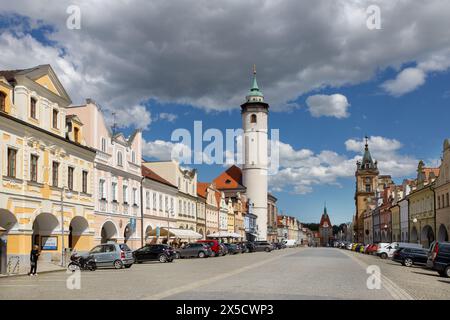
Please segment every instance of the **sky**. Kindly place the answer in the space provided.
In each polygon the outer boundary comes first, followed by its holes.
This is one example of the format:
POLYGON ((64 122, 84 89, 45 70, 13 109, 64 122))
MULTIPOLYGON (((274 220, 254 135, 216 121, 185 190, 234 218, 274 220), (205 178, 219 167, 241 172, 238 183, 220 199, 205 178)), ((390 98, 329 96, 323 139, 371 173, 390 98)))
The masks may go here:
MULTIPOLYGON (((76 105, 91 97, 101 106, 110 124, 115 111, 117 125, 128 135, 136 128, 142 128, 145 141, 143 153, 146 159, 168 159, 177 143, 171 139, 174 130, 184 128, 192 132, 195 121, 202 121, 203 129, 214 128, 221 130, 241 128, 240 108, 251 85, 253 64, 257 66, 257 81, 270 107, 269 128, 279 130, 279 171, 269 177, 269 189, 278 199, 278 207, 281 212, 297 217, 303 222, 319 222, 325 201, 333 225, 351 221, 353 216, 356 161, 362 157, 365 136, 369 136, 369 147, 383 174, 391 174, 395 182, 401 183, 404 178, 415 177, 418 161, 423 160, 429 166, 439 166, 443 140, 449 136, 448 127, 450 96, 450 2, 446 0, 348 1, 311 0, 185 1, 181 0, 121 1, 0 1, 0 70, 24 68, 50 63, 76 105)), ((210 181, 227 168, 222 164, 185 165, 199 169, 199 181, 210 181)))

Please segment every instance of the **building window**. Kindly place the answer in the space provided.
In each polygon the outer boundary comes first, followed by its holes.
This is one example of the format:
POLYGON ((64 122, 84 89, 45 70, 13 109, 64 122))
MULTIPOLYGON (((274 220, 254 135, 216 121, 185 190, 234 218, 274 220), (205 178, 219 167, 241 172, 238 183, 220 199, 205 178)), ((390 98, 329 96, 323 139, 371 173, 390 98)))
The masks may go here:
POLYGON ((135 151, 132 151, 132 163, 135 164, 136 162, 136 156, 135 151))
POLYGON ((138 203, 138 193, 136 188, 133 188, 133 205, 136 205, 137 207, 138 203))
POLYGON ((257 118, 256 114, 252 114, 250 118, 250 123, 256 123, 257 122, 257 118))
POLYGON ((36 155, 31 155, 30 158, 30 180, 34 182, 37 182, 38 172, 38 156, 36 155))
POLYGON ((74 141, 77 143, 79 143, 79 128, 75 127, 74 128, 74 141))
POLYGON ((106 139, 103 137, 102 136, 101 143, 101 151, 106 153, 106 139))
POLYGON ((170 200, 170 210, 173 211, 174 209, 174 200, 172 197, 170 200))
POLYGON ((106 200, 105 185, 105 180, 101 179, 100 178, 99 185, 99 199, 102 200, 106 200))
POLYGON ((442 208, 441 207, 441 200, 440 196, 436 197, 438 198, 438 209, 442 208))
POLYGON ((182 202, 183 201, 179 200, 179 211, 180 215, 182 211, 182 202))
POLYGON ((5 112, 6 110, 6 95, 5 93, 0 91, 0 110, 1 112, 5 112))
POLYGON ((124 204, 128 204, 128 197, 127 186, 123 186, 123 202, 124 204))
POLYGON ((365 187, 365 191, 367 192, 371 192, 371 185, 370 184, 366 184, 365 187))
POLYGON ((53 161, 52 166, 52 184, 55 188, 56 187, 58 186, 59 174, 59 163, 55 161, 53 161))
POLYGON ((30 117, 34 119, 37 119, 36 112, 36 102, 37 102, 35 98, 31 98, 30 101, 30 117))
POLYGON ((162 211, 163 209, 163 198, 161 194, 159 196, 159 211, 162 211))
POLYGON ((88 182, 88 173, 87 171, 83 171, 82 174, 82 192, 86 194, 87 194, 88 190, 88 186, 87 188, 88 182))
POLYGON ((69 167, 68 170, 68 189, 72 191, 73 189, 73 179, 74 169, 73 167, 69 167))
POLYGON ((54 109, 53 110, 53 128, 58 129, 58 117, 59 113, 58 110, 54 109))
POLYGON ((156 208, 156 203, 157 199, 156 192, 154 192, 153 195, 153 209, 156 210, 157 206, 156 208))
POLYGON ((10 148, 8 148, 8 168, 7 175, 10 177, 16 177, 16 164, 17 150, 10 148))
POLYGON ((122 166, 123 164, 122 153, 119 151, 117 155, 117 164, 118 166, 122 166))
POLYGON ((114 182, 112 184, 112 201, 117 202, 117 184, 118 183, 114 182))
POLYGON ((149 209, 150 209, 150 192, 148 191, 146 191, 146 208, 149 209))
POLYGON ((165 196, 165 212, 168 212, 169 207, 168 196, 165 196))

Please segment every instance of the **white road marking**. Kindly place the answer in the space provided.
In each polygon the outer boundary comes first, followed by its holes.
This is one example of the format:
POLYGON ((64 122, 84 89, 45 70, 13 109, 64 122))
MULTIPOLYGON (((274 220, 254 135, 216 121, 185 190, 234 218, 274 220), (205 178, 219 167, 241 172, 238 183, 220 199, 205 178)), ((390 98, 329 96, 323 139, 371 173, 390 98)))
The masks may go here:
POLYGON ((226 273, 224 273, 214 277, 187 284, 179 287, 167 290, 162 292, 147 296, 144 296, 139 299, 144 300, 158 300, 187 291, 216 282, 216 281, 224 279, 246 271, 250 269, 256 268, 276 260, 280 258, 295 254, 300 251, 296 251, 281 255, 278 255, 269 259, 258 262, 226 273))
MULTIPOLYGON (((394 282, 387 277, 385 275, 381 274, 382 285, 389 293, 395 300, 414 300, 414 298, 408 293, 394 282)), ((343 253, 349 257, 365 269, 370 265, 366 263, 355 257, 355 256, 344 250, 339 251, 343 253)))

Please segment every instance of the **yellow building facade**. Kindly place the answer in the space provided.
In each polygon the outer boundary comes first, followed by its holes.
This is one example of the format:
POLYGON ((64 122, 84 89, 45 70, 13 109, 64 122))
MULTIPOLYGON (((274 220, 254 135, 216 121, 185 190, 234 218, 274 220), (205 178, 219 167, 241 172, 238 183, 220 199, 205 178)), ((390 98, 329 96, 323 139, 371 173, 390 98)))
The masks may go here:
POLYGON ((66 117, 66 107, 72 102, 52 69, 48 64, 24 70, 0 71, 0 247, 0 269, 2 273, 13 272, 22 272, 29 268, 29 254, 33 245, 38 245, 41 252, 40 262, 60 261, 63 249, 88 250, 92 247, 94 231, 92 227, 94 219, 93 188, 93 161, 95 157, 95 151, 86 146, 83 137, 83 125, 77 117, 66 117))

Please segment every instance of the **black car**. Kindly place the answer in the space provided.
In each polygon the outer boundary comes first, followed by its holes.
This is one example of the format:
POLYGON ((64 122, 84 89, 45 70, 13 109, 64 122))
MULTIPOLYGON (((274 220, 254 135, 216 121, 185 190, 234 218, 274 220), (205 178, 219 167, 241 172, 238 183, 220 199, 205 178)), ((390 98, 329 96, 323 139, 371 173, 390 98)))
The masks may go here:
POLYGON ((242 243, 245 247, 245 252, 247 253, 251 252, 255 252, 256 251, 256 247, 254 243, 255 242, 249 241, 247 241, 242 243))
POLYGON ((434 270, 438 272, 440 276, 446 277, 450 277, 450 242, 435 242, 431 245, 428 256, 427 266, 434 270))
POLYGON ((175 257, 175 252, 170 246, 163 244, 149 244, 134 251, 133 253, 134 259, 136 263, 140 263, 148 261, 172 262, 175 257))
POLYGON ((416 264, 421 264, 423 265, 427 263, 428 253, 429 252, 425 249, 413 248, 398 248, 394 253, 392 259, 394 261, 399 262, 403 265, 409 267, 416 264))
POLYGON ((273 244, 275 248, 275 249, 279 250, 281 249, 285 249, 286 247, 286 245, 282 242, 274 242, 273 244))
POLYGON ((229 255, 230 254, 236 254, 240 252, 240 248, 235 244, 231 243, 225 243, 223 244, 227 247, 229 255))

